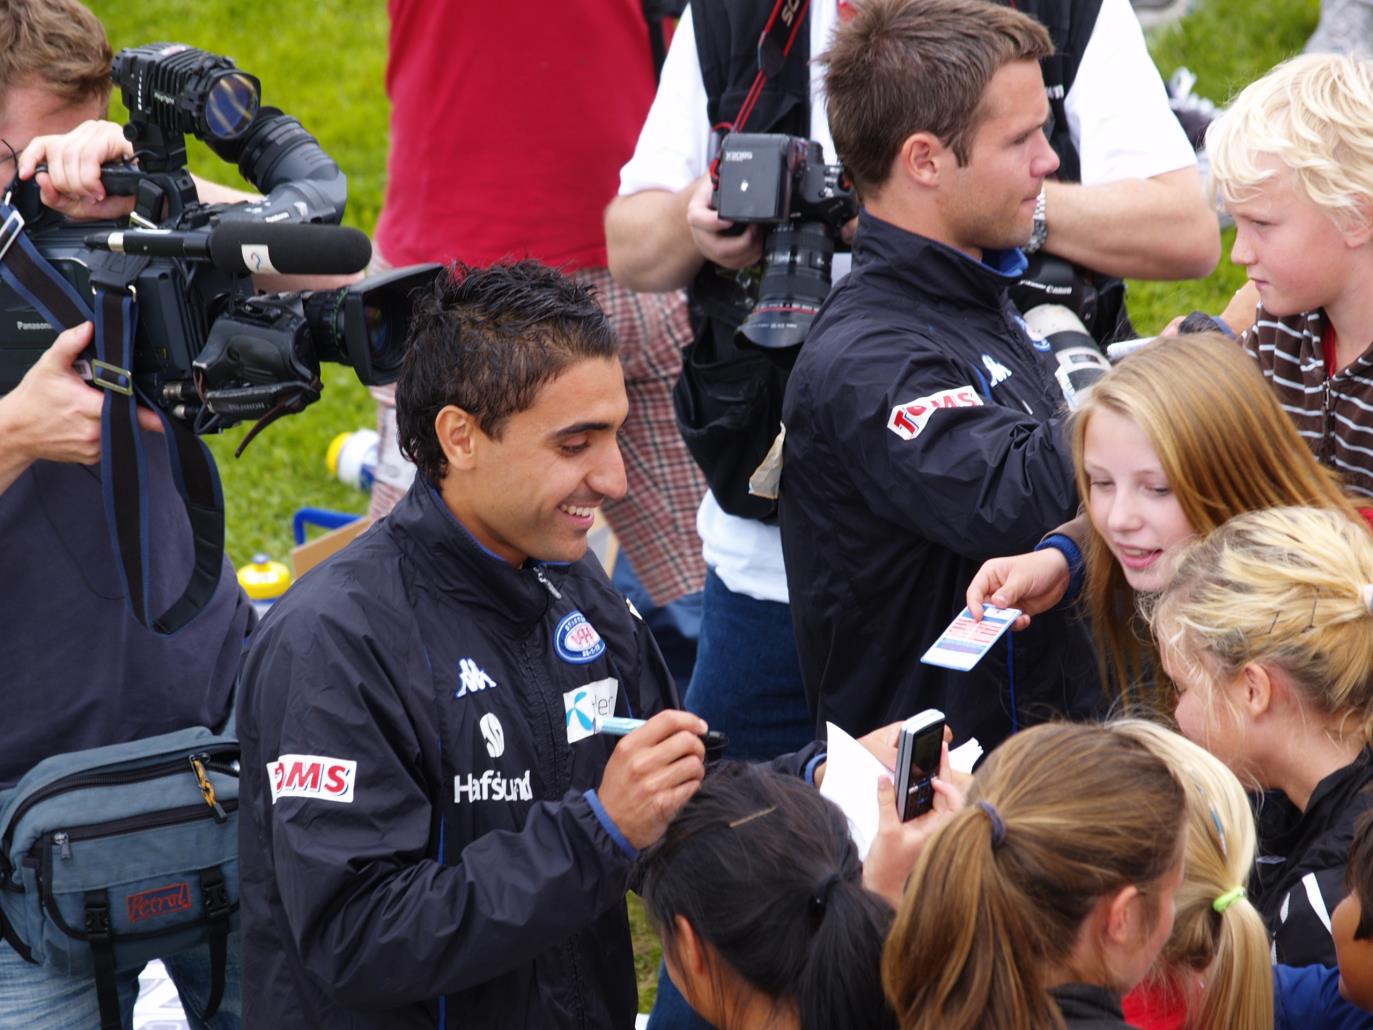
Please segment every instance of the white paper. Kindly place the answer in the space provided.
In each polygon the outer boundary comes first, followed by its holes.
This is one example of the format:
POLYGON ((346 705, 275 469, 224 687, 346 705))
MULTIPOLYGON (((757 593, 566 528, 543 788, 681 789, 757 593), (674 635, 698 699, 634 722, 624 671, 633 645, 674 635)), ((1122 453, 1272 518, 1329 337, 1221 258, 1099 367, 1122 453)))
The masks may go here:
MULTIPOLYGON (((894 780, 894 772, 854 738, 833 723, 827 723, 827 751, 825 772, 820 790, 822 795, 839 806, 847 818, 850 834, 857 848, 861 861, 865 859, 879 825, 877 785, 881 777, 894 780)), ((968 774, 984 751, 975 737, 950 751, 950 765, 953 770, 968 774)))
POLYGON ((861 860, 865 859, 879 824, 877 786, 881 777, 893 779, 893 772, 861 744, 841 728, 830 722, 827 726, 827 750, 825 771, 820 793, 839 806, 848 820, 850 834, 857 848, 861 860))

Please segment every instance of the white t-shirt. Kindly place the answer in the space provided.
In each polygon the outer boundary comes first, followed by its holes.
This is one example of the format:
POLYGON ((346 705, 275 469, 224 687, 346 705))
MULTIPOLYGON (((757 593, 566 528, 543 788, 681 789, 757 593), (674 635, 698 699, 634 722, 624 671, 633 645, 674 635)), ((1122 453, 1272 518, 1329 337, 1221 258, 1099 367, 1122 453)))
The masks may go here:
MULTIPOLYGON (((1129 178, 1147 178, 1196 164, 1194 151, 1168 105, 1166 91, 1145 45, 1142 30, 1128 0, 1104 0, 1065 103, 1071 137, 1078 151, 1084 185, 1129 178)), ((678 192, 707 171, 711 138, 706 93, 698 61, 690 7, 675 30, 656 95, 632 157, 621 170, 620 195, 628 195, 651 189, 678 192)), ((759 599, 787 603, 788 597, 779 530, 776 526, 727 514, 707 491, 696 519, 706 561, 731 591, 759 599)), ((836 160, 827 118, 823 88, 824 67, 813 59, 824 52, 838 19, 836 3, 820 0, 810 6, 811 97, 810 136, 823 145, 826 161, 836 160)))

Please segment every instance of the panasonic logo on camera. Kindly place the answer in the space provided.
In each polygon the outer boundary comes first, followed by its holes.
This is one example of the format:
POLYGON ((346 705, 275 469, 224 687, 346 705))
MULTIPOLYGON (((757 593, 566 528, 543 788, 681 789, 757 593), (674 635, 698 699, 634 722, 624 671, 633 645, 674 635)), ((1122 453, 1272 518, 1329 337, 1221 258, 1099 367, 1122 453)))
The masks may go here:
POLYGON ((53 328, 48 322, 34 322, 16 321, 16 328, 21 331, 26 330, 50 330, 53 328))
POLYGON ((522 776, 508 777, 489 769, 478 777, 471 773, 454 775, 454 803, 463 803, 465 794, 467 802, 492 801, 532 801, 530 770, 526 770, 522 776))

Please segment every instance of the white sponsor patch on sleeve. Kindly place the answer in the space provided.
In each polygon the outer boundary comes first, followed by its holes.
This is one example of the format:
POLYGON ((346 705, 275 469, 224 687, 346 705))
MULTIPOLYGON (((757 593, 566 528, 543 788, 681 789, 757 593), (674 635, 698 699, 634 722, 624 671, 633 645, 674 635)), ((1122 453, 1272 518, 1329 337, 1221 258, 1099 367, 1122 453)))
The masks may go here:
POLYGON ((353 803, 354 797, 357 761, 312 755, 285 754, 267 766, 273 805, 282 797, 312 798, 343 803, 353 803))
POLYGON ((903 439, 911 440, 919 435, 934 412, 946 408, 981 406, 984 402, 971 385, 948 389, 895 406, 892 410, 887 425, 888 429, 903 439))

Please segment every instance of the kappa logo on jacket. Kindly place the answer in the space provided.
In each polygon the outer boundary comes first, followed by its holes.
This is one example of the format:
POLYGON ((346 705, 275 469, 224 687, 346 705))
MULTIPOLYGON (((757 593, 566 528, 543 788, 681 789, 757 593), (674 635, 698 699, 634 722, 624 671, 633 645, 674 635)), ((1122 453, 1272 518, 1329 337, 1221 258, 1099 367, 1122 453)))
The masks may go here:
POLYGON ((455 695, 455 699, 460 699, 469 694, 496 687, 497 683, 471 658, 462 658, 459 662, 459 674, 460 686, 455 695))
POLYGON ((941 409, 982 405, 983 401, 971 385, 945 390, 895 406, 892 410, 886 427, 904 440, 912 440, 922 432, 933 413, 941 409))
POLYGON ((996 387, 1012 376, 1012 370, 984 352, 981 356, 982 361, 990 376, 990 386, 996 387))
POLYGON ((356 777, 356 761, 316 755, 285 754, 267 765, 272 803, 283 797, 311 798, 342 803, 353 803, 356 777))
POLYGON ((554 632, 554 643, 557 654, 564 661, 575 664, 588 664, 605 652, 606 645, 599 633, 580 611, 575 611, 561 619, 554 632))
POLYGON ((606 718, 614 716, 618 692, 618 681, 613 677, 592 682, 564 693, 565 717, 568 744, 572 744, 595 734, 596 718, 606 718))

